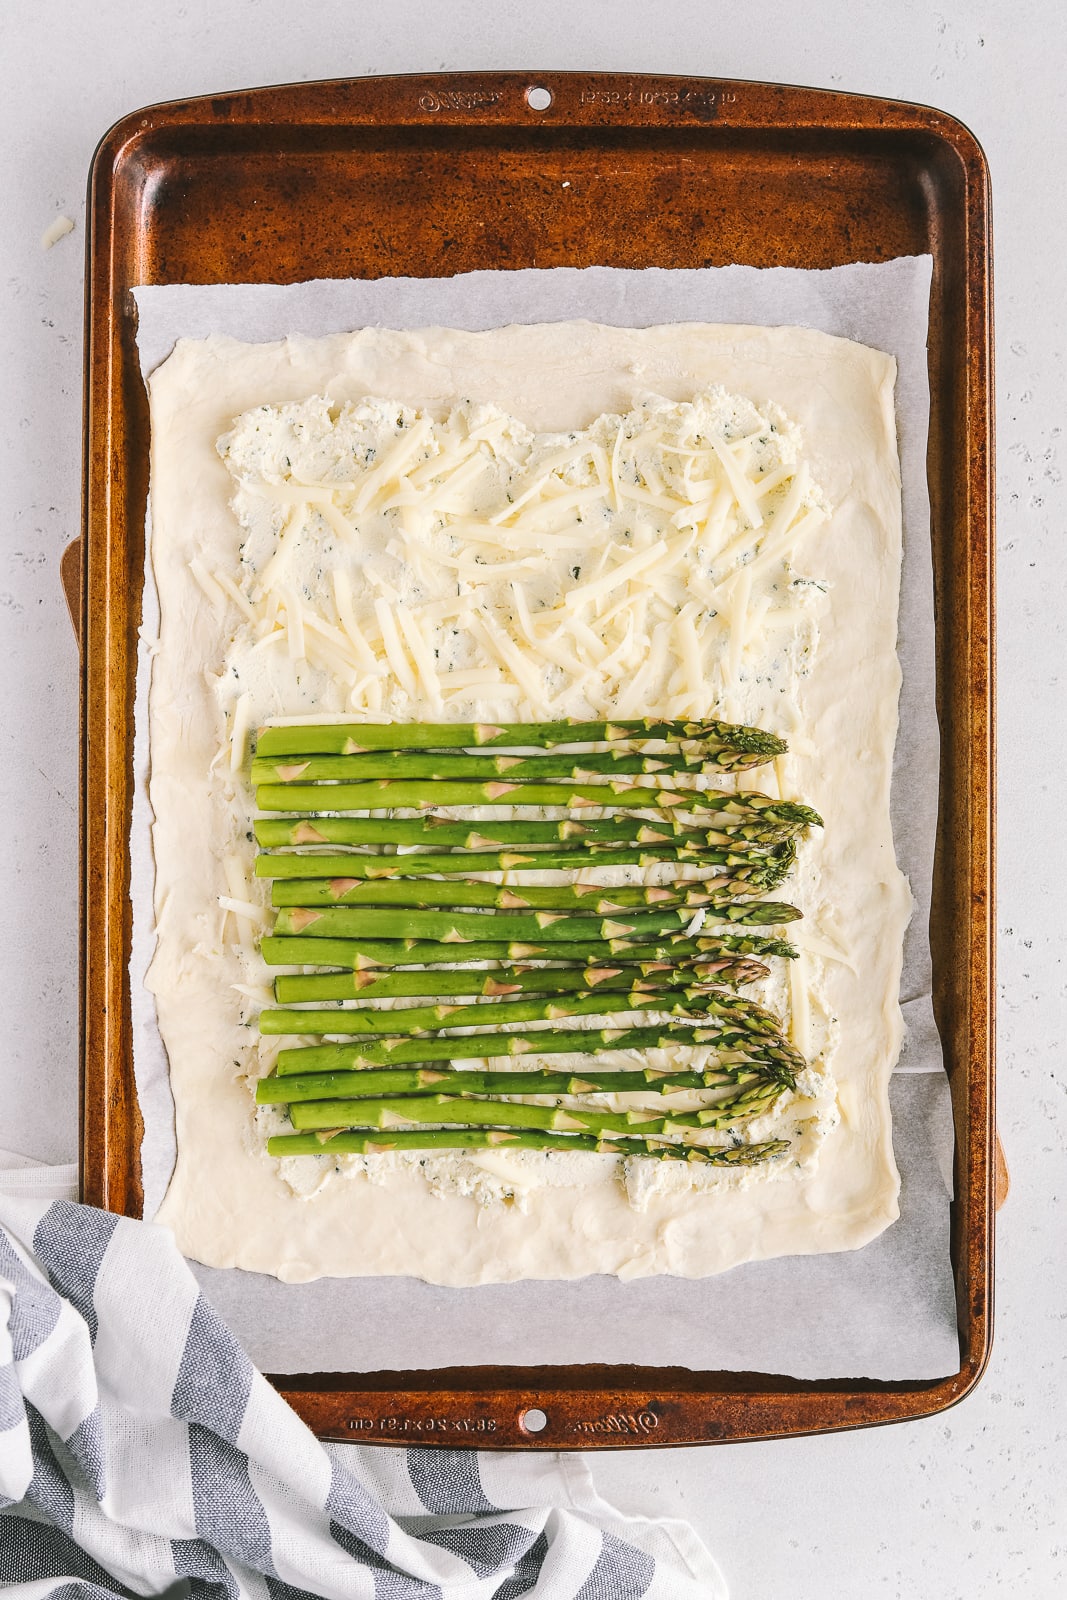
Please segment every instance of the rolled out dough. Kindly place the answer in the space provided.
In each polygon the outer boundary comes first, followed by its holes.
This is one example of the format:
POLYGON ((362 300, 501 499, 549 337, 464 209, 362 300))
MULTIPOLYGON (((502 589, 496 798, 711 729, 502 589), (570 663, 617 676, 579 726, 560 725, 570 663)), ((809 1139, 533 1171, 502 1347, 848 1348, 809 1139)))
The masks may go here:
POLYGON ((238 1266, 297 1282, 323 1275, 409 1274, 450 1285, 595 1274, 704 1276, 754 1258, 859 1248, 896 1219, 898 1180, 892 1152, 887 1082, 902 1039, 897 987, 911 894, 894 861, 889 794, 900 674, 895 645, 901 550, 900 486, 893 409, 894 361, 878 351, 807 329, 688 325, 630 330, 575 322, 485 332, 363 330, 352 335, 251 346, 220 337, 182 342, 152 377, 152 559, 161 602, 161 635, 151 674, 150 727, 157 948, 149 978, 170 1063, 179 1145, 175 1172, 159 1215, 187 1254, 212 1266, 238 1266), (681 401, 713 384, 782 408, 803 428, 808 458, 835 512, 805 548, 805 567, 829 580, 818 654, 802 698, 804 749, 795 759, 796 789, 824 814, 819 891, 847 960, 826 962, 822 994, 839 1034, 833 1062, 840 1114, 813 1169, 772 1181, 752 1176, 696 1190, 680 1184, 655 1193, 636 1211, 614 1180, 571 1187, 531 1186, 516 1205, 483 1207, 472 1194, 433 1192, 417 1174, 335 1181, 308 1198, 293 1194, 253 1130, 246 1074, 250 1040, 232 984, 249 981, 245 964, 219 937, 218 897, 233 892, 221 865, 228 854, 252 851, 238 825, 247 805, 220 752, 224 733, 212 681, 238 616, 208 602, 189 565, 237 572, 241 531, 227 504, 232 486, 215 444, 242 411, 323 393, 338 402, 375 395, 435 408, 466 399, 494 403, 536 430, 583 428, 602 411, 625 412, 648 391, 681 401))

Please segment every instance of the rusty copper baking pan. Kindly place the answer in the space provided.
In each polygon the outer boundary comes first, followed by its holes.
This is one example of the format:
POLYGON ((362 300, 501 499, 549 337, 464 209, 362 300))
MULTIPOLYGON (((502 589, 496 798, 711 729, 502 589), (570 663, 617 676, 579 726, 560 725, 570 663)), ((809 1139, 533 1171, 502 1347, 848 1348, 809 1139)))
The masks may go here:
POLYGON ((929 449, 942 758, 933 919, 935 1002, 952 1088, 957 1146, 951 1236, 962 1356, 958 1373, 935 1382, 800 1381, 771 1374, 597 1366, 304 1375, 277 1381, 298 1412, 324 1436, 508 1448, 690 1443, 773 1437, 919 1417, 958 1402, 978 1381, 991 1345, 994 1176, 993 1053, 991 264, 988 175, 980 145, 963 125, 936 110, 871 98, 755 83, 551 72, 366 79, 262 89, 151 107, 125 118, 104 137, 91 166, 88 246, 84 536, 82 551, 82 1185, 87 1202, 138 1216, 140 1122, 134 1088, 128 979, 132 716, 148 468, 148 408, 135 354, 133 284, 292 281, 321 277, 439 276, 478 269, 591 265, 685 267, 737 263, 815 268, 929 251, 934 262, 929 351, 932 409, 929 449), (548 1422, 535 1434, 521 1420, 535 1406, 548 1422))

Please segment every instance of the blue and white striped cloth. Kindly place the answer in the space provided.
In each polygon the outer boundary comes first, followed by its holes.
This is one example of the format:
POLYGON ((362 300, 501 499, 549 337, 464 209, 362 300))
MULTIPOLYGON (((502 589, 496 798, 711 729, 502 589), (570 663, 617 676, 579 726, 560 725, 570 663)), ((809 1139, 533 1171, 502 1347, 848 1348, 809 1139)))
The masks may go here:
POLYGON ((205 1299, 167 1231, 55 1198, 26 1171, 21 1195, 0 1192, 0 1590, 30 1600, 86 1600, 118 1594, 357 1600, 630 1600, 726 1600, 717 1568, 686 1524, 623 1519, 595 1496, 583 1460, 564 1456, 321 1445, 254 1367, 205 1299))

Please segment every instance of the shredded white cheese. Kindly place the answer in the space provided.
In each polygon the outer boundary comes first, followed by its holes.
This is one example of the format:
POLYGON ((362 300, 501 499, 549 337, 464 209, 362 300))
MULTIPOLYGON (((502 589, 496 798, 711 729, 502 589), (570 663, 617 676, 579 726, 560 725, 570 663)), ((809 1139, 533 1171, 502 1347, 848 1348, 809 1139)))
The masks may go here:
MULTIPOLYGON (((713 389, 686 404, 652 400, 624 417, 602 417, 584 434, 535 437, 493 407, 458 407, 441 421, 380 400, 331 411, 324 400, 255 411, 220 445, 239 486, 234 506, 247 531, 241 586, 219 575, 194 574, 215 603, 232 600, 252 623, 257 647, 282 643, 325 709, 333 683, 344 689, 346 711, 406 716, 421 704, 460 714, 482 696, 506 710, 520 697, 541 713, 581 717, 635 714, 647 700, 680 717, 744 703, 753 720, 781 721, 780 685, 755 669, 772 654, 785 678, 800 671, 798 614, 812 599, 812 587, 793 588, 788 560, 826 511, 793 427, 779 412, 713 389), (751 604, 757 577, 766 593, 751 604)), ((241 693, 249 664, 233 658, 231 693, 241 693)))
POLYGON ((247 753, 251 719, 252 697, 246 692, 239 696, 235 703, 230 738, 230 771, 239 772, 244 764, 247 753))
POLYGON ((40 243, 43 250, 49 250, 61 239, 74 230, 75 224, 73 220, 65 215, 59 214, 49 225, 42 234, 40 243))

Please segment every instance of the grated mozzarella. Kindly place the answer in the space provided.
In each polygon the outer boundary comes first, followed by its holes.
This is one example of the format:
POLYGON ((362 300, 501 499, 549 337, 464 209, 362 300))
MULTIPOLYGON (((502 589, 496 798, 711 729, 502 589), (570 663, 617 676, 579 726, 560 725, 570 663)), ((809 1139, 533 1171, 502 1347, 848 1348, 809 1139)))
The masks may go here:
POLYGON ((374 602, 374 612, 379 624, 385 651, 391 670, 409 697, 414 700, 416 696, 415 679, 402 647, 392 609, 384 597, 379 596, 374 602))
POLYGON ((789 963, 790 1019, 790 1038, 795 1047, 806 1057, 810 1054, 811 1044, 810 964, 804 949, 798 945, 798 957, 789 963))
POLYGON ((231 772, 239 772, 243 766, 247 754, 251 717, 252 696, 246 692, 239 696, 235 704, 230 737, 230 755, 229 764, 231 772))
MULTIPOLYGON (((286 660, 301 682, 323 713, 395 716, 456 714, 483 698, 485 711, 581 717, 642 715, 652 704, 666 716, 735 715, 776 725, 787 711, 775 681, 796 672, 816 636, 806 619, 819 594, 814 585, 794 586, 787 561, 827 514, 792 424, 779 413, 714 389, 685 404, 650 398, 624 417, 601 417, 589 429, 565 436, 535 436, 493 407, 458 406, 442 420, 380 400, 342 408, 285 407, 285 444, 260 446, 258 471, 243 442, 236 508, 251 533, 244 546, 245 581, 196 575, 214 604, 236 604, 248 626, 239 636, 247 656, 271 650, 271 674, 286 660)), ((226 690, 235 698, 245 687, 238 671, 226 690)), ((262 407, 256 415, 257 437, 270 428, 262 407)))

